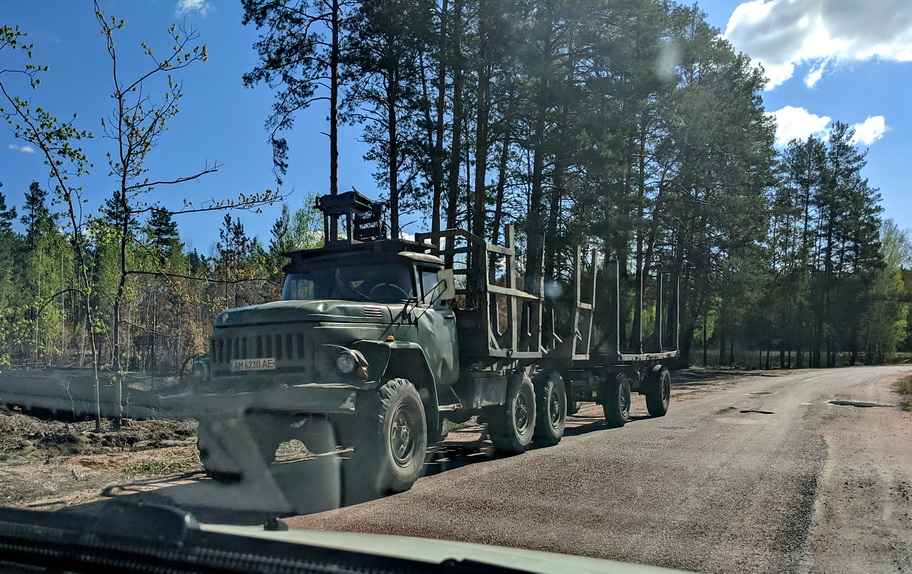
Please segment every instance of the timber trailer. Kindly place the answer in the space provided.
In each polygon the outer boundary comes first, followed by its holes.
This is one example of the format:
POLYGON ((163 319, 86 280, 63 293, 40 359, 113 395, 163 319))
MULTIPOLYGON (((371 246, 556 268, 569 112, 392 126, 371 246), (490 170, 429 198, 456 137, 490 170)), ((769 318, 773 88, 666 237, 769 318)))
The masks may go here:
POLYGON ((678 285, 660 273, 642 279, 623 296, 616 263, 600 261, 595 251, 574 250, 563 284, 519 284, 513 228, 506 228, 504 245, 493 244, 463 230, 419 233, 413 241, 387 238, 382 205, 354 191, 318 198, 316 208, 323 213, 325 242, 322 248, 289 252, 282 301, 224 311, 215 318, 207 359, 197 367, 190 391, 160 400, 165 409, 199 419, 199 455, 206 472, 217 481, 235 481, 270 466, 279 444, 297 438, 312 452, 348 452, 341 476, 347 491, 355 486, 370 496, 407 490, 421 476, 428 446, 442 440, 450 423, 462 423, 477 415, 497 450, 514 453, 560 442, 567 419, 584 400, 600 403, 609 426, 618 427, 628 422, 632 392, 644 395, 650 415, 665 416, 671 399, 669 367, 678 356, 678 285), (563 294, 544 296, 557 285, 563 294), (596 299, 606 307, 596 314, 596 299))

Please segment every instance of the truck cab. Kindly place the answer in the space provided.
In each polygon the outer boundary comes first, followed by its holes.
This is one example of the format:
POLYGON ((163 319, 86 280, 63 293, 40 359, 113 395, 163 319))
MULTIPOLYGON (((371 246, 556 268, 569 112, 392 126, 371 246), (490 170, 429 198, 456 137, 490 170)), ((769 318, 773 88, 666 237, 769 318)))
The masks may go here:
POLYGON ((409 349, 422 356, 431 380, 420 381, 419 386, 452 384, 458 376, 458 354, 454 318, 449 301, 444 299, 446 281, 442 261, 431 255, 405 250, 399 241, 349 246, 343 253, 329 248, 291 253, 293 262, 288 265, 282 300, 260 305, 227 310, 216 317, 210 341, 211 372, 210 387, 217 388, 230 380, 260 388, 266 375, 275 385, 308 383, 349 385, 359 388, 369 388, 390 372, 388 350, 409 349))

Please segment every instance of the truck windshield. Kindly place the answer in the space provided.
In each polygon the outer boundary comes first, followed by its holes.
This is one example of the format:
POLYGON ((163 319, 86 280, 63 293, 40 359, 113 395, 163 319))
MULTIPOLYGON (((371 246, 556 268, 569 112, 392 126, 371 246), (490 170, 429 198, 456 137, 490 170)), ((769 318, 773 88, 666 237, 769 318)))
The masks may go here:
POLYGON ((414 296, 414 289, 411 268, 405 265, 365 265, 323 269, 305 273, 293 273, 286 277, 283 293, 283 300, 310 300, 331 299, 385 303, 404 301, 414 296))

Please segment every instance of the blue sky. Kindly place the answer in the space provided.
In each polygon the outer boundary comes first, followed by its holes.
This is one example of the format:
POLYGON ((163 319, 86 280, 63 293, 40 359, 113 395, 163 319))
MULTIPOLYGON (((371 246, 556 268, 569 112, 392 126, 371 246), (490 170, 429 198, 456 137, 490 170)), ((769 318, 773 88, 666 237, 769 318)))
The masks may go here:
MULTIPOLYGON (((757 0, 742 3, 736 0, 707 0, 697 3, 737 49, 763 63, 771 80, 764 95, 766 111, 776 113, 782 139, 823 135, 834 120, 858 126, 861 147, 869 150, 866 176, 883 194, 884 217, 894 219, 902 228, 912 228, 907 170, 912 129, 909 95, 912 90, 912 3, 907 0, 757 0)), ((194 173, 215 161, 221 166, 218 172, 191 183, 156 190, 155 199, 177 208, 185 197, 198 204, 209 198, 224 198, 276 188, 264 123, 273 95, 266 87, 244 88, 240 76, 256 64, 254 28, 241 25, 242 9, 238 0, 101 0, 104 12, 126 19, 126 27, 116 37, 125 68, 142 64, 140 42, 146 42, 159 53, 171 45, 165 29, 174 22, 197 30, 208 49, 209 61, 177 75, 185 89, 180 111, 147 163, 153 177, 166 179, 194 173)), ((35 62, 51 66, 32 100, 62 118, 78 113, 78 126, 96 134, 85 146, 96 167, 83 184, 92 210, 113 192, 104 156, 111 144, 102 137, 100 118, 111 113, 110 66, 90 1, 0 0, 5 24, 19 25, 35 46, 35 62)), ((292 208, 299 207, 308 193, 325 193, 328 187, 328 156, 325 132, 326 109, 319 105, 299 115, 294 132, 289 133, 291 167, 282 187, 292 208)), ((5 126, 0 129, 0 183, 9 203, 19 206, 31 180, 46 183, 46 171, 38 154, 30 152, 5 126)), ((344 127, 340 169, 340 189, 353 187, 375 196, 372 167, 361 160, 365 148, 358 142, 359 128, 344 127)), ((223 213, 178 216, 181 233, 186 242, 207 255, 214 244, 223 213)), ((281 207, 271 205, 259 213, 238 213, 249 233, 268 242, 268 231, 281 207)), ((0 69, 12 67, 6 50, 0 53, 0 69)))

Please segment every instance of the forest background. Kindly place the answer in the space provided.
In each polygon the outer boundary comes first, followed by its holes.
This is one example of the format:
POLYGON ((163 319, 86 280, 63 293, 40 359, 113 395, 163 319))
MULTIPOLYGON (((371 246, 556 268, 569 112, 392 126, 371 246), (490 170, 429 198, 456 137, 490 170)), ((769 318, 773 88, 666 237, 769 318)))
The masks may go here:
MULTIPOLYGON (((525 271, 540 269, 547 281, 567 280, 575 246, 592 245, 601 253, 597 273, 604 277, 609 262, 616 261, 625 285, 662 271, 681 280, 681 363, 796 368, 884 362, 912 347, 908 316, 912 290, 912 249, 906 232, 882 217, 879 192, 864 178, 865 154, 849 125, 837 122, 825 137, 792 141, 783 150, 774 146, 775 122, 763 109, 764 72, 725 41, 696 8, 658 0, 414 0, 285 2, 244 0, 245 23, 260 30, 259 65, 244 76, 245 83, 269 85, 276 97, 266 123, 273 150, 276 179, 280 182, 293 154, 284 135, 295 128, 295 113, 310 106, 327 106, 331 170, 327 193, 338 193, 338 126, 361 125, 379 191, 390 203, 390 226, 403 234, 458 226, 498 243, 507 224, 517 225, 525 271)), ((176 372, 207 348, 212 318, 223 309, 275 299, 281 294, 283 251, 319 245, 321 224, 308 197, 302 204, 286 205, 267 238, 248 237, 237 210, 285 199, 273 190, 215 198, 204 206, 165 207, 155 200, 155 190, 207 176, 217 165, 162 182, 144 166, 148 154, 167 155, 166 125, 177 118, 182 89, 170 74, 203 63, 207 51, 192 30, 170 29, 171 52, 146 50, 146 66, 118 66, 117 35, 125 23, 99 13, 99 28, 108 37, 113 72, 112 113, 99 136, 112 141, 108 158, 86 158, 80 149, 80 119, 61 121, 12 90, 10 77, 25 77, 37 92, 45 69, 31 61, 31 46, 17 27, 2 27, 0 56, 20 63, 0 71, 2 113, 22 140, 44 152, 50 174, 38 173, 28 190, 0 189, 0 366, 97 366, 106 371, 176 372), (204 254, 183 244, 174 216, 203 210, 226 210, 214 251, 204 254), (98 213, 83 213, 80 177, 90 162, 107 166, 117 189, 98 213), (5 193, 25 196, 23 209, 8 208, 5 193)), ((527 272, 528 286, 537 283, 537 273, 527 272)))

